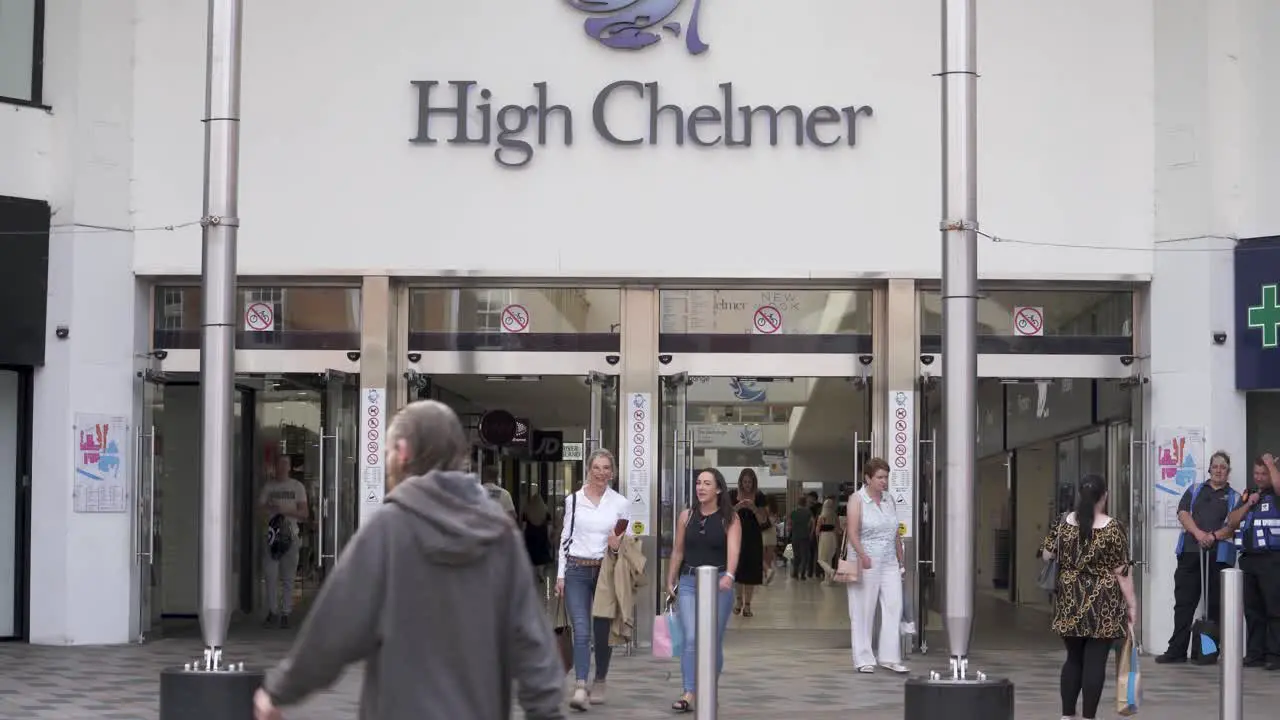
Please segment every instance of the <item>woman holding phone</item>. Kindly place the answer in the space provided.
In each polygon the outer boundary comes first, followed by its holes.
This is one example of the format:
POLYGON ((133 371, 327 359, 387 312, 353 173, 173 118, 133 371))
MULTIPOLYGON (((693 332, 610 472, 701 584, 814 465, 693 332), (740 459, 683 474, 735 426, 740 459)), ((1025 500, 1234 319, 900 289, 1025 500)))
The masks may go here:
POLYGON ((565 513, 559 545, 556 595, 563 597, 573 636, 573 662, 576 682, 569 706, 582 712, 594 704, 605 704, 605 684, 612 653, 610 643, 610 618, 592 618, 592 609, 602 564, 607 553, 616 553, 627 530, 630 508, 628 500, 610 487, 615 471, 614 455, 607 449, 597 449, 587 458, 588 474, 583 487, 565 499, 565 513), (593 636, 596 671, 589 692, 587 682, 589 676, 593 636))
MULTIPOLYGON (((668 589, 677 599, 679 617, 693 619, 696 614, 696 569, 701 566, 713 566, 719 569, 719 588, 717 607, 717 634, 715 640, 717 656, 717 678, 723 667, 723 639, 733 604, 735 571, 738 565, 743 535, 743 526, 731 500, 725 479, 717 469, 709 468, 698 473, 695 488, 697 505, 682 512, 676 524, 676 534, 669 563, 668 589)), ((683 691, 682 695, 671 707, 678 712, 690 712, 695 698, 696 650, 695 623, 685 621, 683 651, 680 659, 683 691)))

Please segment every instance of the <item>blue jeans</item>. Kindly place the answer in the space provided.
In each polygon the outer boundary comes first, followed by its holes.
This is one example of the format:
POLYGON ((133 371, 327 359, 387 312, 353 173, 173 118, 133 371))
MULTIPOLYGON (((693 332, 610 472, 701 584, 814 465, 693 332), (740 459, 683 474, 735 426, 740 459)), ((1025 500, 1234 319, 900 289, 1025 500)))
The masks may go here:
POLYGON ((573 658, 576 680, 585 682, 589 674, 591 655, 592 631, 594 627, 596 671, 595 680, 600 683, 606 679, 612 654, 609 640, 611 618, 592 618, 592 611, 596 585, 601 567, 576 565, 571 559, 566 561, 564 592, 566 612, 572 629, 573 649, 573 658))
MULTIPOLYGON (((677 612, 680 618, 680 625, 683 632, 683 649, 680 660, 684 693, 695 693, 696 661, 696 615, 697 609, 696 590, 696 576, 688 573, 681 575, 678 585, 677 600, 677 612)), ((734 598, 733 590, 717 590, 718 597, 716 637, 715 642, 717 657, 717 678, 723 669, 723 640, 732 609, 734 598)), ((725 577, 723 571, 719 577, 725 577)))

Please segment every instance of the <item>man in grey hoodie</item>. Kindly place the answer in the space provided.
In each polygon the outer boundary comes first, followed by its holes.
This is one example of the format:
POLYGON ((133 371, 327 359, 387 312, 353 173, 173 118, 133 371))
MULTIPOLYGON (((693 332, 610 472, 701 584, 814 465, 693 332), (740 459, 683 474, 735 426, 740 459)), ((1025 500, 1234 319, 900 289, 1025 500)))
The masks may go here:
POLYGON ((506 720, 511 717, 513 686, 528 720, 561 720, 564 672, 548 619, 542 610, 521 535, 473 475, 463 472, 469 451, 465 434, 453 410, 435 401, 414 402, 397 415, 388 431, 386 500, 349 542, 318 596, 287 659, 270 671, 255 699, 257 720, 282 718, 279 710, 333 684, 348 664, 366 661, 359 716, 360 720, 506 720))

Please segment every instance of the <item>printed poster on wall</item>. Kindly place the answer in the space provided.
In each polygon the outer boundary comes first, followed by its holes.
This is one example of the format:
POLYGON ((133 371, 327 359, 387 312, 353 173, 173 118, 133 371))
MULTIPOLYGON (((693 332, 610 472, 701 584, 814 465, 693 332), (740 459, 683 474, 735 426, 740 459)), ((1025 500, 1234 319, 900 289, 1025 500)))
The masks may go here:
POLYGON ((888 489, 895 502, 899 521, 899 535, 905 538, 912 537, 914 528, 914 504, 915 430, 914 409, 915 391, 891 391, 889 395, 889 421, 890 437, 888 462, 890 467, 888 489))
POLYGON ((73 473, 73 510, 78 513, 127 513, 128 497, 127 479, 129 475, 126 452, 128 446, 128 426, 124 417, 77 413, 75 417, 73 473))
POLYGON ((1182 528, 1177 516, 1177 508, 1182 496, 1190 486, 1206 476, 1207 464, 1204 429, 1195 427, 1162 427, 1155 430, 1155 470, 1151 518, 1152 526, 1156 528, 1182 528))
POLYGON ((385 493, 385 469, 384 446, 387 421, 385 414, 385 390, 381 388, 363 388, 360 392, 361 399, 359 444, 362 451, 360 467, 360 485, 359 524, 363 525, 367 518, 381 506, 385 493))
POLYGON ((653 471, 652 433, 654 420, 650 393, 628 393, 626 400, 626 410, 630 423, 625 456, 625 492, 631 502, 631 528, 634 535, 643 536, 650 534, 650 496, 653 471))

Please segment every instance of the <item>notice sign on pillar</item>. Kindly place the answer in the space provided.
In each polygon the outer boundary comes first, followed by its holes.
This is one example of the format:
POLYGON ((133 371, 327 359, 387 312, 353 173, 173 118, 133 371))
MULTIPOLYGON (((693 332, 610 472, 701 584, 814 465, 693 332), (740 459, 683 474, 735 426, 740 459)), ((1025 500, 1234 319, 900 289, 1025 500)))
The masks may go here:
POLYGON ((626 454, 622 461, 625 465, 625 483, 624 492, 631 502, 631 532, 638 537, 650 534, 650 495, 653 472, 652 465, 653 459, 652 436, 654 419, 650 393, 628 393, 626 401, 626 411, 629 422, 626 454))
POLYGON ((1044 309, 1040 307, 1032 307, 1022 306, 1014 308, 1013 317, 1013 335, 1020 337, 1042 337, 1044 333, 1044 309))
POLYGON ((274 310, 270 304, 263 302, 250 302, 245 305, 243 329, 248 332, 274 332, 274 310))
POLYGON ((753 312, 752 323, 753 334, 771 335, 782 334, 784 320, 781 310, 773 305, 762 305, 753 312))
POLYGON ((914 416, 915 393, 911 391, 891 391, 888 396, 889 419, 888 426, 890 430, 889 461, 890 465, 888 491, 894 500, 898 516, 900 537, 912 537, 914 530, 915 421, 914 416))
POLYGON ((530 324, 531 320, 529 312, 522 304, 512 304, 504 307, 501 313, 500 322, 502 333, 521 334, 530 332, 530 324))
POLYGON ((362 526, 367 518, 381 506, 385 493, 385 477, 384 448, 386 427, 388 423, 386 416, 385 390, 381 388, 363 388, 361 392, 359 447, 361 451, 360 458, 360 483, 359 522, 362 526))

